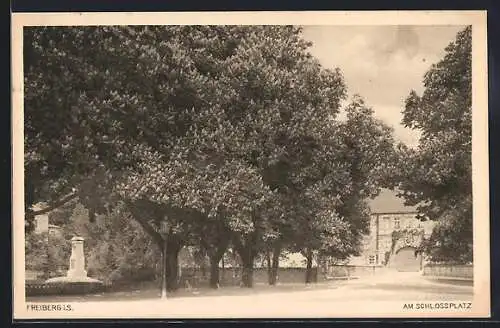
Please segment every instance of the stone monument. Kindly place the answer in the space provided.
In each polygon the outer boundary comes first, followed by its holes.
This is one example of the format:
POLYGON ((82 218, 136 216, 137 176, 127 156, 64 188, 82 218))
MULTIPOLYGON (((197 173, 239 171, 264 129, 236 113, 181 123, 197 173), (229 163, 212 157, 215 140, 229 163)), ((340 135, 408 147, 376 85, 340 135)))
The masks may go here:
POLYGON ((72 246, 72 250, 70 260, 70 266, 68 271, 67 276, 74 279, 83 278, 87 277, 87 273, 85 269, 85 259, 83 250, 83 246, 84 238, 80 237, 73 237, 71 240, 72 246))
POLYGON ((85 258, 83 246, 84 242, 84 238, 75 236, 71 240, 72 250, 70 258, 70 265, 68 270, 66 276, 52 278, 47 280, 46 283, 74 282, 83 283, 102 283, 101 281, 88 277, 85 268, 85 258))

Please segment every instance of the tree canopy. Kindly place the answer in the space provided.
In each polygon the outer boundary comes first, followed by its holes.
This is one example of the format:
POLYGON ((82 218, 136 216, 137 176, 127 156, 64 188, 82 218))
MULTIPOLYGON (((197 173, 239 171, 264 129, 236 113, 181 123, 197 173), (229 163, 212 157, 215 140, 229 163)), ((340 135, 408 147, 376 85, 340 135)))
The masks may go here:
POLYGON ((402 146, 400 150, 400 171, 395 178, 397 186, 408 205, 417 205, 418 210, 427 218, 438 221, 438 226, 435 230, 428 245, 428 251, 437 260, 454 260, 464 262, 472 260, 472 139, 472 76, 471 72, 472 48, 471 26, 457 34, 456 40, 447 46, 444 58, 432 66, 424 76, 423 82, 425 89, 420 96, 413 90, 406 100, 402 123, 409 128, 420 130, 421 134, 418 147, 414 149, 402 146))
POLYGON ((343 123, 336 118, 346 97, 346 86, 340 70, 325 69, 308 51, 310 43, 301 38, 301 28, 289 26, 109 26, 105 27, 41 27, 25 29, 25 150, 27 223, 36 213, 31 206, 43 201, 53 208, 76 196, 90 212, 90 218, 123 205, 130 215, 159 246, 166 238, 168 245, 167 264, 175 268, 178 253, 183 246, 202 243, 218 263, 230 240, 247 268, 247 285, 251 285, 251 267, 257 254, 276 241, 308 253, 314 250, 344 258, 357 252, 359 241, 367 226, 366 199, 375 196, 380 188, 380 172, 384 171, 383 160, 392 150, 392 130, 373 118, 373 111, 358 97, 347 108, 347 120, 343 123), (158 228, 165 219, 170 226, 166 237, 159 233, 158 228))

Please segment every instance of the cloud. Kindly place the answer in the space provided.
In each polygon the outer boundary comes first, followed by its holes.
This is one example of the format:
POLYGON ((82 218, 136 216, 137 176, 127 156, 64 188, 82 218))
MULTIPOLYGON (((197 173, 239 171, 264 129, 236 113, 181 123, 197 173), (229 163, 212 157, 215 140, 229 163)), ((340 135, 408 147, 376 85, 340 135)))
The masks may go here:
POLYGON ((385 64, 395 55, 402 55, 411 60, 416 56, 417 56, 420 50, 420 40, 418 35, 415 31, 415 28, 411 26, 397 26, 394 28, 392 27, 386 28, 375 35, 370 45, 373 50, 374 55, 379 62, 385 64))
POLYGON ((375 111, 375 115, 394 128, 396 137, 407 143, 414 144, 418 139, 418 133, 405 128, 401 124, 401 112, 404 107, 404 101, 411 90, 423 91, 422 80, 425 72, 444 55, 444 49, 454 38, 456 34, 462 27, 456 26, 306 26, 304 30, 303 37, 313 42, 311 52, 326 67, 332 68, 339 67, 345 78, 349 94, 360 94, 375 111))

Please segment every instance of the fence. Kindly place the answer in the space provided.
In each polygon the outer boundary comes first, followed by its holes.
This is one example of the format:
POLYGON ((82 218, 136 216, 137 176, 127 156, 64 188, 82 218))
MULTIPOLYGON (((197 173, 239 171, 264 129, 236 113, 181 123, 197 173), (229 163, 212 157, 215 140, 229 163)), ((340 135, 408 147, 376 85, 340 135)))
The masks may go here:
POLYGON ((473 280, 473 265, 469 264, 462 265, 454 264, 428 264, 424 266, 423 275, 425 276, 429 276, 443 278, 456 278, 473 280))
POLYGON ((85 294, 102 292, 106 290, 108 286, 102 284, 94 283, 81 283, 77 282, 59 283, 53 283, 49 284, 39 281, 31 281, 26 283, 25 290, 26 296, 34 296, 57 295, 80 295, 85 294))

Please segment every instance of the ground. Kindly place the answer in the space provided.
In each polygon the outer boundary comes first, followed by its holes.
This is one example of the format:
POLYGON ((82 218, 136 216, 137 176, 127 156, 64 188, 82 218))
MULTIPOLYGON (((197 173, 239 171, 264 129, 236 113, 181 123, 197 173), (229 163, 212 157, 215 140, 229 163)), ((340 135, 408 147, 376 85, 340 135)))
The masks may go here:
POLYGON ((218 290, 184 290, 170 295, 166 301, 158 298, 158 292, 154 290, 145 290, 80 297, 30 297, 27 302, 50 302, 65 303, 77 301, 84 301, 85 306, 91 306, 93 311, 102 311, 102 317, 116 310, 125 315, 130 314, 140 308, 140 312, 144 317, 162 315, 168 317, 253 317, 257 316, 266 317, 319 317, 338 316, 339 312, 348 316, 357 313, 377 313, 395 305, 399 311, 405 303, 416 302, 438 304, 435 302, 467 302, 473 300, 473 289, 471 283, 456 281, 441 281, 426 279, 418 273, 387 273, 382 275, 372 276, 346 281, 334 281, 307 286, 303 284, 274 286, 257 285, 252 289, 234 287, 222 288, 218 290))

